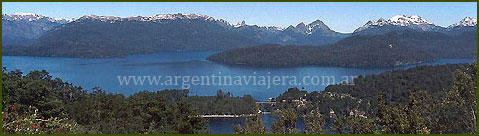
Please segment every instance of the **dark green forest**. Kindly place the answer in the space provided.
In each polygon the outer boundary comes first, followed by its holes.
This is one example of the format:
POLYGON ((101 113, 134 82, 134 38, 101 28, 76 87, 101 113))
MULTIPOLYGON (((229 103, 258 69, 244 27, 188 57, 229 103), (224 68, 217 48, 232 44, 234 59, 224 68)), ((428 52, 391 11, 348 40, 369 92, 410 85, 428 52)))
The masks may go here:
POLYGON ((34 71, 25 75, 20 71, 12 71, 8 72, 3 68, 2 84, 2 102, 3 124, 3 133, 41 134, 44 133, 88 133, 121 134, 126 133, 157 134, 172 133, 185 134, 208 133, 206 120, 198 116, 200 115, 215 114, 246 114, 255 113, 255 101, 251 96, 247 95, 243 97, 234 97, 228 92, 218 91, 217 96, 188 96, 188 90, 167 90, 152 92, 145 91, 139 92, 127 97, 121 94, 111 94, 106 92, 100 88, 94 88, 92 92, 88 92, 80 87, 74 86, 70 83, 64 82, 58 78, 52 78, 47 71, 34 71))
POLYGON ((275 99, 270 108, 275 120, 270 127, 264 127, 261 114, 257 112, 260 107, 251 96, 245 95, 241 97, 235 96, 228 92, 219 90, 215 96, 189 96, 187 90, 142 91, 129 96, 107 93, 100 88, 95 88, 91 91, 87 91, 82 88, 52 77, 45 71, 35 71, 25 74, 20 71, 2 71, 2 107, 3 133, 38 134, 100 133, 105 134, 172 134, 188 134, 209 133, 206 120, 201 115, 220 114, 253 115, 244 117, 244 123, 233 128, 235 133, 244 134, 255 134, 272 133, 279 134, 300 133, 313 134, 324 133, 367 134, 477 134, 477 65, 473 64, 453 64, 434 66, 422 66, 404 70, 397 70, 374 75, 361 76, 355 79, 353 84, 342 84, 330 85, 323 91, 316 91, 310 92, 296 88, 289 89, 275 99), (302 119, 306 129, 298 129, 296 125, 298 119, 302 119))
POLYGON ((366 134, 477 134, 477 64, 449 64, 438 66, 424 66, 403 70, 399 70, 356 78, 353 84, 346 84, 330 85, 323 91, 308 92, 297 88, 291 88, 276 98, 276 104, 274 114, 277 119, 270 128, 259 126, 261 116, 251 117, 245 121, 244 125, 235 127, 235 133, 272 133, 279 134, 304 133, 308 134, 315 133, 366 134), (298 118, 302 118, 306 128, 300 131, 296 125, 298 118), (260 132, 256 130, 265 130, 260 132))
POLYGON ((160 51, 177 50, 221 50, 258 44, 259 43, 250 38, 229 30, 219 23, 212 21, 198 19, 177 21, 169 20, 161 23, 157 22, 133 21, 119 21, 115 23, 104 22, 97 20, 84 19, 63 25, 42 35, 39 39, 30 44, 24 44, 5 46, 2 51, 4 55, 38 56, 88 58, 123 57, 133 54, 141 54, 156 53, 160 51))
POLYGON ((276 67, 281 66, 285 67, 306 66, 312 65, 317 66, 331 66, 354 67, 387 67, 407 65, 422 63, 446 58, 451 59, 465 58, 472 59, 477 56, 477 36, 476 31, 469 31, 456 35, 449 35, 437 32, 432 32, 414 31, 411 30, 407 31, 396 31, 381 35, 358 35, 349 37, 339 41, 333 45, 323 46, 307 46, 285 45, 275 45, 269 44, 251 47, 227 50, 210 56, 206 59, 220 63, 239 65, 245 65, 265 67, 276 67))

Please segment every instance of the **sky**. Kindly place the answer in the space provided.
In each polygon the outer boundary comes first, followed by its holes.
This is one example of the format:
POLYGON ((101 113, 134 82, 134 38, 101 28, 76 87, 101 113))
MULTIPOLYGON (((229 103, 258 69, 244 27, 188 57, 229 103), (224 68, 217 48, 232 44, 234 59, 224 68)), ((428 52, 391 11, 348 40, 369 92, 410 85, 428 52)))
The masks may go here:
POLYGON ((308 24, 318 19, 322 21, 332 29, 339 32, 352 32, 357 28, 363 25, 370 20, 377 20, 381 18, 389 19, 395 15, 406 15, 408 16, 416 14, 437 25, 442 26, 448 26, 459 21, 465 17, 470 17, 477 18, 477 3, 473 2, 451 3, 453 2, 443 3, 439 2, 429 3, 420 3, 416 2, 402 3, 392 3, 384 2, 374 3, 370 2, 356 3, 335 2, 333 3, 319 3, 305 2, 293 3, 289 2, 271 3, 264 2, 248 3, 231 2, 227 3, 212 2, 196 3, 172 2, 167 3, 157 2, 153 3, 143 2, 136 3, 130 2, 117 3, 101 2, 79 2, 51 3, 43 2, 39 3, 29 2, 2 2, 2 14, 11 14, 20 12, 41 14, 45 16, 68 19, 78 18, 84 15, 97 15, 127 17, 134 16, 151 16, 156 14, 177 13, 195 13, 207 15, 219 19, 223 19, 233 24, 235 24, 244 20, 248 25, 273 26, 286 27, 290 25, 296 25, 301 22, 308 24))

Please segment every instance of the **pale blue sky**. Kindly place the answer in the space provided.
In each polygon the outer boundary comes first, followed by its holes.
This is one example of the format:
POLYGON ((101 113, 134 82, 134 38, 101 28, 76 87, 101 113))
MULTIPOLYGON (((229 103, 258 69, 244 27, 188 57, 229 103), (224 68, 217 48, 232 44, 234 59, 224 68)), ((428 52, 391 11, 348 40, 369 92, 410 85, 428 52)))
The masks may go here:
POLYGON ((20 2, 16 3, 8 2, 2 2, 2 13, 7 14, 21 12, 36 13, 52 17, 69 19, 91 14, 100 15, 128 17, 131 16, 149 16, 161 13, 198 13, 208 15, 217 18, 225 19, 231 23, 236 23, 245 20, 247 24, 255 24, 263 26, 268 26, 273 25, 282 27, 286 27, 290 25, 295 25, 301 22, 309 23, 317 19, 321 20, 333 30, 341 32, 351 32, 358 27, 363 25, 369 20, 376 20, 382 17, 387 19, 395 15, 401 14, 410 15, 416 14, 426 19, 431 22, 441 26, 447 26, 456 22, 467 16, 477 18, 477 3, 470 2, 468 3, 368 3, 298 3, 288 3, 284 2, 280 3, 239 3, 235 2, 231 3, 149 3, 108 3, 104 2, 90 3, 77 3, 73 2, 65 3, 36 3, 20 2))

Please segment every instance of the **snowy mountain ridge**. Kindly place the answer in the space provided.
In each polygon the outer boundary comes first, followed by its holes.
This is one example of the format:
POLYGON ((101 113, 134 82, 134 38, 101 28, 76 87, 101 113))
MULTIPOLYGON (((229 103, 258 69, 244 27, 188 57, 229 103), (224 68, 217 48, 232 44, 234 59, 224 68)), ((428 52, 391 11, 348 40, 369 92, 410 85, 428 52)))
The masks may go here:
POLYGON ((18 12, 20 13, 10 14, 3 14, 2 16, 2 20, 15 21, 35 21, 44 19, 51 22, 64 23, 69 22, 65 19, 59 19, 51 17, 48 17, 41 15, 33 13, 28 13, 18 12))
POLYGON ((421 27, 421 29, 425 30, 430 29, 434 27, 439 27, 430 22, 429 22, 425 19, 417 15, 405 16, 407 15, 396 15, 387 20, 383 18, 381 18, 376 21, 371 20, 362 26, 356 29, 355 32, 357 32, 372 28, 374 28, 386 26, 390 26, 409 27, 421 27))
MULTIPOLYGON (((42 19, 45 19, 51 22, 64 23, 75 21, 87 20, 89 19, 93 20, 97 20, 105 22, 111 22, 131 20, 142 21, 150 21, 173 20, 199 20, 214 21, 222 24, 228 27, 237 28, 247 26, 256 26, 268 30, 282 31, 288 29, 295 29, 294 31, 305 34, 311 34, 318 29, 329 30, 331 29, 320 20, 316 20, 311 23, 306 25, 306 24, 302 22, 295 26, 290 25, 290 26, 286 28, 274 26, 267 26, 249 25, 245 23, 245 21, 236 24, 232 24, 225 20, 221 19, 216 19, 210 16, 206 15, 191 13, 162 14, 158 14, 151 16, 118 17, 114 16, 85 15, 77 19, 70 20, 53 18, 33 13, 26 13, 20 12, 13 14, 3 14, 1 19, 12 21, 34 21, 42 19)), ((387 20, 383 18, 381 18, 376 21, 371 20, 362 26, 356 29, 355 31, 360 31, 366 29, 375 27, 390 26, 401 26, 405 27, 412 26, 419 26, 424 29, 429 29, 432 27, 441 27, 436 25, 417 15, 405 16, 407 15, 396 15, 387 20)), ((456 23, 449 26, 447 28, 470 26, 477 26, 477 19, 470 17, 465 17, 465 18, 456 23)))
POLYGON ((371 20, 367 22, 367 23, 360 27, 355 30, 354 33, 363 32, 364 32, 369 29, 369 33, 373 33, 381 31, 388 31, 398 29, 398 30, 402 30, 408 28, 425 31, 447 31, 457 27, 467 26, 472 27, 477 25, 476 19, 469 17, 467 17, 456 23, 451 25, 450 26, 446 28, 441 26, 436 25, 417 15, 405 16, 407 15, 396 15, 387 20, 383 18, 381 18, 376 21, 371 20), (378 30, 380 29, 385 29, 383 30, 378 30))
POLYGON ((477 24, 477 19, 475 19, 471 17, 465 17, 465 18, 458 22, 449 26, 448 27, 448 28, 457 27, 469 27, 476 26, 477 24))

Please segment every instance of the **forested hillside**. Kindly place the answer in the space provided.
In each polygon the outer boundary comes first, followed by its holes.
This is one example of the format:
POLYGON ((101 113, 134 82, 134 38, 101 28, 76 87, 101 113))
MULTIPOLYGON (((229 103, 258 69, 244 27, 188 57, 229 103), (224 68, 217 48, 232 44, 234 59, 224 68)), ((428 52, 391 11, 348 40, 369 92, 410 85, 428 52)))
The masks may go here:
POLYGON ((167 90, 152 92, 145 91, 139 92, 127 97, 121 94, 110 94, 99 88, 94 88, 92 92, 88 92, 81 88, 72 85, 57 78, 53 78, 45 71, 34 71, 24 75, 19 71, 12 71, 8 72, 3 68, 2 84, 2 97, 3 133, 42 134, 57 133, 92 133, 115 134, 135 134, 139 133, 146 134, 180 133, 208 133, 206 121, 198 115, 213 114, 236 114, 238 115, 255 113, 255 101, 249 96, 241 97, 225 96, 222 91, 219 91, 219 95, 210 97, 206 96, 188 96, 188 90, 167 90))
MULTIPOLYGON (((303 45, 307 44, 316 45, 324 45, 333 43, 349 35, 333 31, 321 21, 317 20, 309 24, 300 23, 296 27, 291 26, 286 29, 275 27, 269 27, 243 24, 237 25, 233 25, 226 21, 221 19, 216 19, 207 15, 195 14, 179 14, 159 14, 152 16, 121 17, 107 16, 86 15, 65 24, 54 27, 45 27, 44 33, 38 34, 29 43, 5 42, 3 50, 3 55, 34 56, 61 57, 88 58, 123 57, 134 54, 145 54, 168 50, 213 51, 253 46, 266 43, 289 44, 303 45)), ((20 32, 26 35, 34 33, 22 30, 33 28, 34 25, 23 26, 22 22, 14 21, 6 24, 3 28, 7 30, 3 37, 8 38, 16 35, 20 32)))
POLYGON ((139 92, 127 97, 120 94, 110 94, 99 88, 94 88, 92 92, 88 92, 79 87, 74 86, 57 78, 53 78, 45 71, 34 71, 24 75, 19 71, 13 71, 7 72, 4 68, 2 79, 2 95, 3 133, 39 134, 44 133, 96 133, 115 134, 132 133, 153 134, 176 133, 208 133, 205 120, 199 115, 212 114, 247 114, 244 124, 234 127, 235 133, 276 133, 280 134, 295 133, 350 133, 359 134, 368 133, 391 134, 428 134, 432 133, 463 134, 470 134, 477 133, 477 115, 476 111, 477 101, 477 65, 473 64, 452 64, 436 66, 424 66, 403 70, 392 71, 374 75, 361 76, 355 79, 353 84, 344 84, 330 85, 323 91, 308 92, 297 88, 292 88, 274 99, 272 110, 275 120, 270 127, 263 126, 261 115, 257 112, 259 107, 251 96, 235 97, 228 92, 218 91, 216 96, 188 96, 188 90, 167 90, 151 92, 145 91, 139 92), (296 125, 298 118, 302 118, 306 129, 298 129, 296 125))
POLYGON ((291 88, 276 98, 275 115, 277 119, 271 128, 259 127, 255 117, 245 121, 245 125, 236 127, 235 133, 267 133, 254 130, 271 129, 272 133, 284 134, 291 133, 337 133, 370 134, 477 134, 477 115, 476 111, 477 101, 477 65, 473 64, 455 64, 436 66, 425 66, 403 70, 387 72, 380 74, 356 78, 353 84, 346 84, 330 85, 323 91, 306 92, 297 88, 291 88), (296 125, 298 118, 302 118, 307 129, 303 130, 298 129, 296 125))
POLYGON ((84 19, 64 25, 43 35, 33 45, 17 46, 3 48, 4 55, 48 56, 77 57, 83 58, 120 57, 132 54, 139 54, 154 53, 163 50, 219 50, 230 49, 236 47, 244 47, 258 43, 253 40, 231 31, 215 22, 207 20, 197 19, 159 22, 131 21, 119 21, 114 23, 91 19, 84 19))
POLYGON ((340 41, 333 45, 325 46, 298 46, 290 45, 286 46, 276 45, 266 45, 237 49, 233 49, 209 56, 207 59, 213 61, 221 63, 240 65, 261 66, 267 67, 286 66, 290 67, 307 65, 328 66, 365 67, 388 67, 415 64, 447 58, 451 59, 464 58, 474 59, 477 55, 477 36, 476 31, 471 31, 456 35, 448 35, 436 32, 406 31, 390 32, 383 35, 361 35, 348 37, 340 41))

